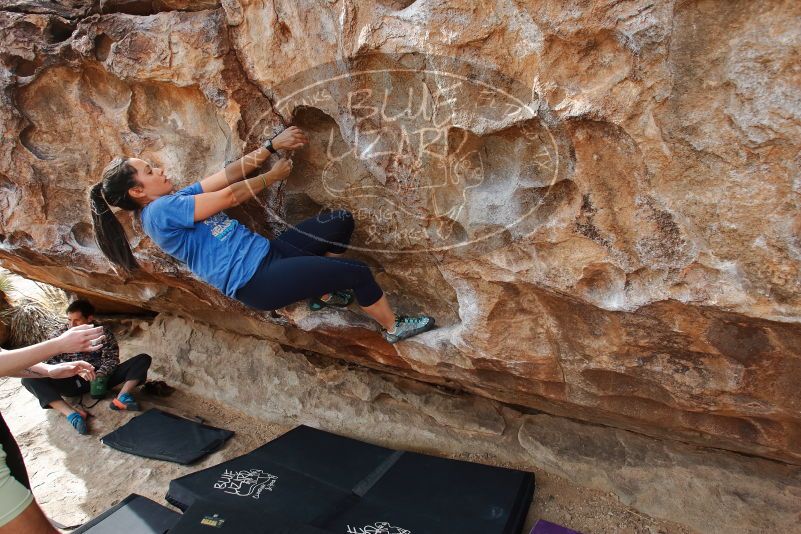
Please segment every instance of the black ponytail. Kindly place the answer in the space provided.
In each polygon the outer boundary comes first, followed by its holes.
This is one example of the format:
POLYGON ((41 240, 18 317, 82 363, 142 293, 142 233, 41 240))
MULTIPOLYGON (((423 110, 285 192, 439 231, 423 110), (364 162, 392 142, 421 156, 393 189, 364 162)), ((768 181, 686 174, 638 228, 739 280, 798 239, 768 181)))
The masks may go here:
POLYGON ((141 207, 128 195, 128 190, 138 184, 135 178, 137 170, 128 162, 128 158, 116 157, 103 171, 102 180, 91 188, 89 196, 95 240, 100 249, 107 259, 128 274, 139 268, 131 249, 123 227, 111 210, 109 205, 130 211, 137 210, 141 207))

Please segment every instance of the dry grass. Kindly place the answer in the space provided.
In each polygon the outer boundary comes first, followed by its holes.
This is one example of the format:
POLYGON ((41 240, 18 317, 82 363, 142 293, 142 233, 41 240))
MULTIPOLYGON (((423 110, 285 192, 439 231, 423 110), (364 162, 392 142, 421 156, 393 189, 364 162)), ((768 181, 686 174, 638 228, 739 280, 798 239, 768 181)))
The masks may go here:
POLYGON ((0 270, 0 293, 8 299, 7 295, 8 295, 15 290, 14 284, 9 272, 4 269, 0 270))
POLYGON ((40 302, 23 296, 16 302, 14 306, 2 312, 4 316, 9 318, 11 333, 9 341, 12 348, 16 348, 38 343, 52 337, 55 330, 66 322, 59 315, 55 315, 40 302))
POLYGON ((63 315, 70 302, 70 299, 66 292, 56 287, 45 284, 39 282, 35 282, 41 291, 41 295, 37 299, 47 310, 59 317, 63 315))
POLYGON ((11 347, 23 347, 43 341, 52 337, 55 330, 64 324, 63 314, 69 302, 69 297, 63 290, 49 285, 36 282, 40 292, 36 294, 23 294, 20 290, 13 287, 13 283, 5 273, 0 273, 0 291, 7 293, 2 290, 4 281, 9 288, 9 292, 15 290, 17 295, 11 306, 0 313, 10 327, 10 334, 9 343, 11 347))
POLYGON ((4 268, 0 267, 0 309, 9 307, 13 301, 12 294, 18 290, 14 281, 14 276, 11 272, 4 268))

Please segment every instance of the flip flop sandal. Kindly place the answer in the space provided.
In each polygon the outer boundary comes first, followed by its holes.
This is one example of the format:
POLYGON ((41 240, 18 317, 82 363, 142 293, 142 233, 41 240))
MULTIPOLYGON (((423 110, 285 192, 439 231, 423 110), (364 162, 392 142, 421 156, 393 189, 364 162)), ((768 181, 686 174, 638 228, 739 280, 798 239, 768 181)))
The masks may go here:
POLYGON ((348 290, 337 290, 332 292, 332 295, 329 300, 325 301, 319 298, 309 298, 308 305, 309 309, 313 311, 318 311, 326 307, 332 307, 345 308, 353 302, 354 296, 352 292, 348 290))

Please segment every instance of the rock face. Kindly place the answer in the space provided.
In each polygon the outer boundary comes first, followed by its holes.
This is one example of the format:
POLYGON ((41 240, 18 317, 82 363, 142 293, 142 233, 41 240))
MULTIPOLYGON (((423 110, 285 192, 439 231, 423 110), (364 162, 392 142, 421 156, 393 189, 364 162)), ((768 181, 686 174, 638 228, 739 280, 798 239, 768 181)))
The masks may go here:
POLYGON ((669 438, 801 464, 801 340, 799 175, 801 127, 801 5, 795 2, 550 2, 478 4, 432 1, 222 2, 137 1, 84 2, 0 1, 1 54, 0 256, 5 266, 31 278, 151 310, 188 315, 222 328, 537 410, 669 438), (137 156, 163 166, 184 185, 215 172, 291 121, 310 132, 311 145, 295 154, 296 167, 287 183, 229 214, 267 236, 326 207, 349 208, 358 221, 351 256, 366 260, 399 310, 435 314, 441 328, 397 346, 385 344, 372 323, 356 312, 309 314, 301 304, 281 311, 280 317, 248 309, 205 285, 146 238, 130 213, 120 213, 143 271, 128 280, 116 274, 94 244, 86 195, 114 154, 137 156))

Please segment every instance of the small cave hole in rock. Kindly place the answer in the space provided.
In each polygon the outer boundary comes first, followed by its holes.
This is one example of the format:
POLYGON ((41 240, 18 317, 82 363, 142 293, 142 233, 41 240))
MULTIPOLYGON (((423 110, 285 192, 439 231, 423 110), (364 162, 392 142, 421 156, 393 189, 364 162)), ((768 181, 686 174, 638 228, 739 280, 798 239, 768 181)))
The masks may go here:
POLYGON ((378 3, 387 7, 394 10, 399 11, 404 9, 412 5, 416 0, 378 0, 378 3))
POLYGON ((156 14, 158 11, 151 0, 115 0, 117 1, 105 2, 104 6, 101 9, 101 13, 118 13, 131 15, 146 16, 156 14))
POLYGON ((52 18, 45 31, 45 39, 50 43, 58 43, 69 39, 73 32, 74 27, 58 18, 52 18))
POLYGON ((112 44, 113 45, 114 41, 106 35, 101 33, 95 39, 95 54, 97 59, 102 62, 106 61, 110 53, 112 44))
POLYGON ((32 76, 41 64, 39 61, 33 61, 27 60, 19 56, 11 56, 12 71, 19 77, 25 77, 32 76))
POLYGON ((97 246, 94 237, 92 226, 86 222, 79 222, 73 226, 71 232, 74 239, 77 243, 83 247, 92 248, 97 248, 97 246))
POLYGON ((35 144, 33 139, 34 133, 36 129, 33 125, 29 125, 22 130, 19 135, 20 143, 32 154, 38 159, 43 160, 51 159, 49 155, 35 144))

